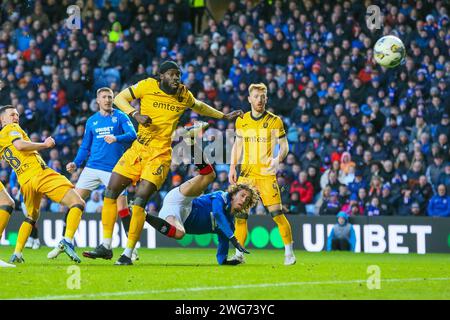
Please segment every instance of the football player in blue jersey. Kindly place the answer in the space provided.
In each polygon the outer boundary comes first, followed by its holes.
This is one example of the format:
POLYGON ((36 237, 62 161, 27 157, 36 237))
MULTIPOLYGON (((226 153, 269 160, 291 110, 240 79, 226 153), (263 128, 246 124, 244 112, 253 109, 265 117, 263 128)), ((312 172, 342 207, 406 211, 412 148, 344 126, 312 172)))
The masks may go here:
MULTIPOLYGON (((84 200, 88 199, 91 193, 101 185, 107 186, 111 176, 112 170, 120 158, 126 150, 137 137, 136 132, 128 116, 123 112, 113 108, 113 103, 114 95, 112 89, 103 87, 97 90, 97 102, 100 110, 87 120, 82 143, 74 161, 67 164, 66 168, 69 173, 73 173, 85 163, 85 166, 76 185, 76 190, 84 200)), ((117 211, 122 220, 125 230, 128 234, 129 225, 131 216, 128 207, 127 198, 123 191, 117 202, 117 211)), ((48 258, 54 259, 62 252, 58 247, 57 247, 48 254, 48 258)), ((111 242, 112 238, 102 244, 104 251, 110 252, 112 258, 111 242)), ((83 253, 86 257, 91 252, 83 253)), ((138 257, 135 251, 134 260, 138 257)))
POLYGON ((212 165, 204 163, 196 164, 200 174, 173 189, 166 195, 158 217, 147 214, 146 221, 162 234, 177 239, 183 238, 185 234, 199 234, 216 233, 218 237, 217 261, 220 265, 229 264, 239 264, 240 260, 227 260, 229 245, 230 241, 236 249, 244 253, 250 253, 238 241, 234 235, 234 215, 239 212, 248 210, 256 205, 259 199, 259 194, 252 186, 245 184, 239 184, 231 185, 226 192, 218 191, 202 195, 210 183, 214 181, 216 176, 212 165))

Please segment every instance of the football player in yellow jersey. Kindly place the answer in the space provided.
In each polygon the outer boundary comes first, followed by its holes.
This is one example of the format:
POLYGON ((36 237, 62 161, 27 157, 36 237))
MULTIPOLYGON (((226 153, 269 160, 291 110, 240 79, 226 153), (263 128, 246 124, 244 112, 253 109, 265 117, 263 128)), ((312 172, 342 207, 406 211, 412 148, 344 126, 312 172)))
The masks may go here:
MULTIPOLYGON (((2 183, 0 181, 0 240, 2 237, 2 235, 9 221, 11 215, 14 209, 14 205, 15 205, 14 201, 8 193, 6 189, 2 183)), ((9 264, 1 260, 0 261, 0 267, 15 267, 15 265, 13 264, 9 264)))
POLYGON ((65 237, 59 243, 60 248, 75 262, 81 262, 74 249, 72 241, 79 224, 85 203, 74 189, 73 184, 65 177, 46 166, 38 151, 54 147, 55 143, 53 138, 49 137, 42 143, 31 142, 29 138, 19 125, 19 113, 12 105, 0 106, 0 117, 2 128, 0 132, 0 154, 16 172, 21 191, 23 195, 27 213, 27 217, 20 227, 15 250, 9 262, 14 263, 20 263, 24 262, 22 251, 35 223, 39 216, 39 209, 42 196, 45 195, 54 201, 69 207, 65 237))
MULTIPOLYGON (((236 139, 232 150, 229 180, 231 184, 240 183, 251 184, 259 191, 263 204, 267 209, 278 226, 285 248, 285 265, 294 265, 296 261, 293 249, 293 243, 291 227, 282 210, 282 206, 280 192, 276 177, 276 169, 279 163, 283 161, 289 150, 284 128, 281 118, 265 110, 267 99, 267 87, 262 83, 249 85, 249 101, 251 105, 251 111, 245 113, 243 117, 236 120, 236 139), (280 147, 277 157, 273 157, 273 149, 277 143, 280 147), (241 171, 238 179, 236 169, 237 163, 241 163, 241 171)), ((236 216, 235 233, 237 238, 240 243, 244 244, 247 236, 247 226, 248 212, 236 216)), ((244 256, 237 250, 234 258, 244 263, 244 256)))
MULTIPOLYGON (((123 190, 130 184, 139 182, 135 195, 132 208, 132 215, 126 248, 115 264, 120 265, 131 265, 131 254, 141 234, 146 217, 144 210, 146 204, 151 195, 161 188, 167 176, 171 162, 172 145, 172 134, 176 128, 180 117, 186 109, 190 108, 198 114, 220 119, 232 120, 241 115, 243 111, 234 111, 225 115, 221 112, 200 101, 196 100, 190 91, 180 83, 181 72, 177 64, 172 61, 165 61, 159 67, 159 79, 147 78, 125 89, 115 97, 114 102, 118 108, 132 117, 139 123, 137 138, 120 159, 114 168, 107 188, 105 192, 104 204, 102 212, 103 234, 103 242, 94 250, 85 255, 92 258, 107 258, 112 256, 111 246, 113 230, 116 219, 117 203, 116 199, 123 190), (130 105, 130 101, 140 99, 140 111, 130 105)), ((209 169, 204 168, 203 174, 207 174, 209 169)))

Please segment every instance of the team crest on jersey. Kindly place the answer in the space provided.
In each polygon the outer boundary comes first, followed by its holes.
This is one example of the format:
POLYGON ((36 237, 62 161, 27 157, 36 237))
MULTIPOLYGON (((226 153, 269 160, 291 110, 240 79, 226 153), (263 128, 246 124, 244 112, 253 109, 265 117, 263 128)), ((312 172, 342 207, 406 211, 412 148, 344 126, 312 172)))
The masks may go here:
POLYGON ((163 165, 160 165, 155 172, 151 173, 154 175, 161 175, 163 170, 163 165))
POLYGON ((263 124, 263 127, 266 128, 268 127, 268 123, 267 122, 263 124))
POLYGON ((112 117, 112 121, 113 123, 117 123, 117 117, 112 117))
POLYGON ((16 131, 12 131, 8 134, 11 136, 20 136, 21 135, 20 132, 16 131))

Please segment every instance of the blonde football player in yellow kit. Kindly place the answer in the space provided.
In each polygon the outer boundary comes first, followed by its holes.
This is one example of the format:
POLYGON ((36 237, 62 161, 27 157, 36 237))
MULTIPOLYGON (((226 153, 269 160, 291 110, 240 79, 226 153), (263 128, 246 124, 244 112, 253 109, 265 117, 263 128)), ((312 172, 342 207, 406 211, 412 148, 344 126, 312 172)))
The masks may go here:
MULTIPOLYGON (((285 248, 285 265, 294 265, 296 261, 293 249, 293 243, 291 227, 282 210, 281 196, 276 177, 276 169, 279 163, 283 161, 289 150, 282 119, 265 109, 267 101, 267 88, 263 83, 250 85, 248 101, 251 105, 251 111, 245 113, 243 117, 236 120, 236 139, 232 151, 229 179, 230 184, 241 183, 251 184, 259 191, 263 204, 269 212, 278 226, 285 248), (273 149, 277 143, 280 147, 277 157, 273 157, 273 149), (241 171, 238 179, 236 169, 237 163, 241 163, 241 171)), ((236 216, 235 233, 239 242, 244 244, 247 236, 247 226, 248 212, 236 216)), ((234 258, 244 263, 244 256, 237 250, 234 258)))
MULTIPOLYGON (((9 221, 11 215, 14 209, 14 205, 15 205, 14 201, 8 193, 6 189, 2 183, 0 181, 0 240, 2 237, 2 235, 9 221)), ((13 264, 9 264, 1 260, 0 261, 0 267, 15 267, 15 265, 13 264)))
POLYGON ((221 112, 200 101, 196 100, 190 91, 180 83, 181 71, 177 64, 172 61, 165 61, 159 67, 159 79, 149 78, 143 80, 119 93, 114 100, 115 106, 135 119, 139 124, 137 133, 138 137, 120 159, 114 168, 107 188, 105 192, 104 204, 102 212, 103 230, 103 242, 96 249, 85 254, 86 257, 95 258, 108 258, 112 256, 111 246, 113 230, 116 219, 117 203, 117 197, 130 184, 139 182, 135 195, 132 208, 132 215, 126 248, 115 264, 120 265, 131 265, 131 254, 141 234, 146 218, 144 210, 146 204, 151 195, 161 188, 169 171, 172 151, 172 134, 176 128, 180 117, 186 109, 190 108, 198 114, 220 119, 232 120, 241 115, 243 111, 234 111, 225 115, 221 112), (140 99, 140 111, 130 105, 130 101, 140 99))
POLYGON ((73 184, 65 177, 46 166, 38 151, 54 147, 55 143, 54 139, 49 137, 42 143, 31 142, 28 136, 19 125, 19 113, 12 105, 0 106, 0 117, 2 128, 0 132, 0 154, 16 172, 21 191, 23 195, 27 213, 27 217, 20 227, 15 250, 9 262, 14 263, 20 263, 24 262, 22 251, 35 223, 39 216, 39 209, 42 196, 45 195, 54 201, 69 207, 65 237, 59 243, 60 248, 75 262, 81 262, 74 250, 72 241, 79 224, 85 203, 74 189, 73 184))

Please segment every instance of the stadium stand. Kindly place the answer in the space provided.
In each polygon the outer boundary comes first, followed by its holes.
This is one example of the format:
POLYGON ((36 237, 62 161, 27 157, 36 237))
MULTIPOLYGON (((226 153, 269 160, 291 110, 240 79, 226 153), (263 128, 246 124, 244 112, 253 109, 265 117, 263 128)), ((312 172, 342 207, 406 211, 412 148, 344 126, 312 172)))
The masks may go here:
MULTIPOLYGON (((159 62, 169 59, 176 60, 183 70, 183 81, 198 98, 221 110, 248 109, 247 88, 250 83, 263 82, 268 86, 269 110, 283 117, 291 152, 277 173, 286 211, 292 214, 335 214, 343 209, 351 215, 431 215, 450 216, 450 205, 444 206, 443 201, 450 202, 450 34, 448 10, 443 1, 378 1, 385 18, 382 29, 370 31, 365 24, 365 5, 358 1, 319 1, 321 5, 313 5, 314 1, 231 1, 224 16, 218 22, 210 18, 202 33, 193 33, 188 0, 153 0, 109 1, 105 0, 65 1, 2 1, 0 20, 0 104, 13 104, 21 114, 20 125, 38 142, 53 134, 58 148, 43 154, 49 166, 76 181, 78 174, 69 175, 64 169, 80 145, 86 120, 96 109, 94 94, 99 87, 110 86, 116 93, 125 87, 149 76, 156 76, 159 62), (380 36, 392 33, 401 38, 407 49, 406 62, 398 68, 383 70, 373 63, 373 45, 380 36), (81 30, 69 30, 65 24, 66 8, 71 4, 81 5, 81 30)), ((191 165, 172 166, 169 179, 149 204, 153 212, 160 207, 162 197, 175 185, 190 178, 195 173, 191 165)), ((17 180, 3 159, 0 166, 0 180, 18 200, 17 180)), ((213 190, 227 187, 227 164, 217 166, 217 180, 212 185, 213 190)), ((210 120, 211 130, 232 129, 235 124, 210 120)), ((196 114, 187 112, 179 126, 198 118, 196 114)), ((43 210, 63 210, 47 201, 42 201, 43 210)), ((212 134, 207 131, 204 136, 205 144, 212 141, 212 134)), ((101 200, 93 192, 93 206, 101 200)), ((255 213, 264 213, 259 206, 255 213)))

